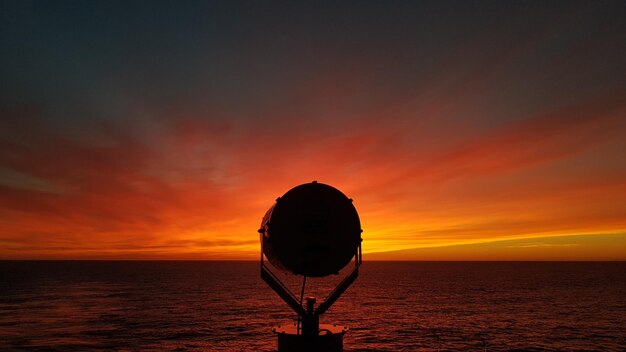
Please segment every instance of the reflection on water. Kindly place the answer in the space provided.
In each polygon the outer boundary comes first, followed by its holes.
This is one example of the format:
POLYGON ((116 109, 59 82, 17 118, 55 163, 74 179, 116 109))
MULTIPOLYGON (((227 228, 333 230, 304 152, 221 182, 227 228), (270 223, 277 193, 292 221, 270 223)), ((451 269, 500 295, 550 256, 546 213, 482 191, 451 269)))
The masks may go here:
MULTIPOLYGON (((348 351, 453 351, 574 350, 623 351, 626 344, 624 321, 626 314, 626 263, 400 263, 366 262, 357 281, 322 318, 322 322, 346 324, 351 328, 344 339, 348 351)), ((47 349, 68 351, 103 350, 136 350, 273 351, 276 339, 270 334, 272 325, 286 322, 294 317, 288 308, 259 278, 258 263, 249 262, 0 262, 0 350, 47 349)), ((307 284, 311 294, 323 297, 340 277, 328 279, 309 279, 307 284)), ((299 278, 285 274, 282 278, 298 290, 299 278)))

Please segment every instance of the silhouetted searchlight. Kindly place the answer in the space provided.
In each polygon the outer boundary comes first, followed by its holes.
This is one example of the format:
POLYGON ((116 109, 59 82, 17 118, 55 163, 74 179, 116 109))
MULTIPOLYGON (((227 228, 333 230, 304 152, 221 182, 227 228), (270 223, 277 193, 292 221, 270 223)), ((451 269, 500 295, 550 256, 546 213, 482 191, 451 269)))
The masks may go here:
POLYGON ((358 270, 362 262, 361 247, 361 227, 358 214, 351 200, 340 191, 330 186, 313 181, 293 188, 277 199, 275 204, 265 213, 259 230, 261 246, 261 277, 299 316, 298 323, 287 326, 278 326, 274 330, 278 335, 278 351, 343 351, 343 336, 348 329, 334 324, 319 324, 319 316, 325 312, 358 277, 358 270), (316 299, 308 296, 304 308, 302 298, 307 277, 324 277, 338 273, 353 260, 355 264, 351 271, 319 305, 315 307, 316 299), (299 300, 285 284, 281 282, 265 263, 265 257, 276 269, 304 276, 301 296, 299 300))

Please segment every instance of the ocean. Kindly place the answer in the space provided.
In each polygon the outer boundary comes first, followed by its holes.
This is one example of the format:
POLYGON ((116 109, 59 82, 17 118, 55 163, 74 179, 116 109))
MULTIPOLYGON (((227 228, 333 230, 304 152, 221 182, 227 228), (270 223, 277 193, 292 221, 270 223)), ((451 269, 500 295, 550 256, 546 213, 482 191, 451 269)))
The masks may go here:
MULTIPOLYGON (((369 262, 365 261, 358 279, 321 319, 321 323, 335 323, 349 326, 344 342, 345 351, 626 351, 626 262, 369 262)), ((0 350, 5 351, 275 351, 276 339, 271 330, 274 325, 293 322, 295 317, 288 307, 260 278, 258 262, 174 261, 1 261, 0 266, 0 350)), ((307 280, 306 296, 315 295, 320 302, 341 276, 307 280)), ((280 277, 296 292, 300 293, 302 277, 280 273, 280 277)))

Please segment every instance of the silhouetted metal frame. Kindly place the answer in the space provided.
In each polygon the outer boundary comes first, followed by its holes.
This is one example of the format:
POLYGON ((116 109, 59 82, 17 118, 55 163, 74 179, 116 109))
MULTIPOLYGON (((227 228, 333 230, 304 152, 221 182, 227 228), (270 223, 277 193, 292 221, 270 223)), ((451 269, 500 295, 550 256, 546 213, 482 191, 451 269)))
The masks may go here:
POLYGON ((320 315, 327 311, 330 307, 345 291, 356 279, 358 276, 358 270, 362 262, 362 257, 361 244, 360 241, 357 250, 354 257, 355 259, 355 265, 352 270, 335 288, 315 310, 315 314, 320 315))
MULTIPOLYGON (((263 247, 263 235, 261 232, 260 236, 261 248, 260 269, 261 277, 299 316, 303 316, 307 314, 305 309, 290 289, 283 283, 279 279, 270 269, 265 263, 263 247)), ((361 243, 359 242, 354 258, 355 265, 351 271, 335 288, 315 310, 314 314, 319 316, 328 310, 332 305, 358 277, 358 271, 362 261, 362 254, 361 243)))

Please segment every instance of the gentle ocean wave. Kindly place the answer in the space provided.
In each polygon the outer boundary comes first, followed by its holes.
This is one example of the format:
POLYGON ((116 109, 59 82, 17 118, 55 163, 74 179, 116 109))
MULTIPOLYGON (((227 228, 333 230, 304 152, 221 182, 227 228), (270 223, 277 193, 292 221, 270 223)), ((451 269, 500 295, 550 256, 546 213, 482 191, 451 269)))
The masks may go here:
MULTIPOLYGON (((337 323, 351 327, 344 340, 347 351, 624 351, 626 344, 625 320, 626 312, 626 263, 492 263, 366 262, 357 281, 321 319, 323 323, 337 323)), ((94 351, 103 350, 240 351, 273 351, 277 343, 270 328, 294 320, 294 313, 260 280, 258 263, 250 262, 0 262, 0 350, 94 351)), ((342 277, 307 280, 307 295, 315 295, 319 302, 342 277)), ((279 273, 295 292, 299 292, 302 278, 279 273)))

